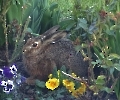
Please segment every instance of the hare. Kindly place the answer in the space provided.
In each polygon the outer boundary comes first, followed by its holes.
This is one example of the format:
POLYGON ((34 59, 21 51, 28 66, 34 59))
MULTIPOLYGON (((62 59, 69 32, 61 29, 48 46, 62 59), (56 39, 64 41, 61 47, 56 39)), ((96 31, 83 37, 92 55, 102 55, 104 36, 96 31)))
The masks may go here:
POLYGON ((80 52, 78 54, 76 51, 74 47, 74 46, 70 40, 66 38, 67 33, 65 31, 59 30, 58 31, 59 27, 58 25, 51 28, 47 31, 41 35, 40 36, 28 39, 27 43, 23 46, 23 59, 26 71, 27 71, 30 76, 30 78, 28 78, 27 83, 28 83, 33 80, 37 79, 41 80, 45 80, 47 79, 49 74, 52 73, 53 68, 56 67, 58 68, 56 69, 60 69, 63 65, 68 69, 80 76, 85 76, 87 73, 88 63, 85 61, 83 61, 83 57, 80 52))

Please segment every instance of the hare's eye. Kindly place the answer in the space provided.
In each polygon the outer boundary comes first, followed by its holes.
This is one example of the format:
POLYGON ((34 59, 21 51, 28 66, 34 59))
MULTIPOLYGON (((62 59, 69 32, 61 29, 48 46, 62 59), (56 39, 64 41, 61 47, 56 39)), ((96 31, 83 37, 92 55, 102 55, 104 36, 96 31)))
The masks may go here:
POLYGON ((34 42, 32 45, 33 47, 37 47, 38 46, 38 42, 34 42))

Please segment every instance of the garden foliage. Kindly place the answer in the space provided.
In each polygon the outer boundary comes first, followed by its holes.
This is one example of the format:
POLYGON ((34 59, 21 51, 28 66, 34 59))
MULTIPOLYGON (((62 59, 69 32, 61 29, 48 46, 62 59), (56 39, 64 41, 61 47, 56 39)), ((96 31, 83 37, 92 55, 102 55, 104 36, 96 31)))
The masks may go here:
MULTIPOLYGON (((86 82, 85 81, 76 80, 76 81, 67 80, 75 77, 68 78, 69 74, 64 74, 60 71, 61 73, 59 77, 54 77, 53 78, 54 74, 58 76, 57 70, 53 71, 52 75, 46 83, 36 80, 36 99, 44 98, 39 96, 43 95, 43 92, 41 92, 41 89, 46 88, 50 89, 54 91, 58 91, 54 95, 55 98, 52 97, 52 93, 48 95, 43 96, 51 100, 57 99, 57 97, 63 97, 62 93, 66 92, 66 88, 68 90, 67 92, 76 97, 81 98, 77 94, 74 82, 81 82, 81 88, 77 89, 82 91, 79 95, 85 95, 84 92, 90 90, 94 92, 94 94, 98 94, 102 91, 106 91, 108 93, 112 93, 114 90, 118 100, 120 99, 120 80, 119 82, 120 76, 120 45, 119 47, 120 39, 120 4, 119 0, 79 0, 50 0, 52 1, 46 0, 0 0, 0 48, 4 48, 6 51, 6 59, 4 60, 0 57, 0 62, 6 62, 8 66, 12 66, 15 61, 22 53, 22 47, 24 44, 24 39, 29 38, 29 36, 36 36, 41 34, 51 27, 58 24, 62 27, 60 28, 71 32, 69 37, 73 42, 77 51, 82 53, 85 58, 85 60, 89 60, 89 74, 90 74, 88 78, 87 85, 84 86, 82 82, 86 82), (103 72, 101 74, 101 69, 99 75, 96 75, 94 71, 95 68, 101 68, 103 72), (12 50, 12 54, 9 56, 9 49, 12 50), (59 85, 63 82, 63 86, 59 85), (53 82, 55 85, 53 86, 53 82), (69 86, 65 84, 69 84, 69 86)), ((4 68, 7 68, 0 65, 0 67, 4 67, 0 69, 1 75, 3 75, 0 81, 4 91, 0 95, 5 95, 4 92, 7 91, 7 84, 5 84, 5 79, 4 68)), ((17 78, 13 75, 11 80, 15 81, 17 78)), ((8 79, 6 82, 10 82, 13 86, 13 82, 8 79)), ((8 100, 12 100, 12 96, 8 96, 8 100)), ((13 92, 9 95, 14 95, 13 92)), ((16 76, 20 74, 15 73, 16 76)), ((11 87, 10 91, 14 88, 11 87)), ((28 100, 27 98, 23 100, 28 100)))

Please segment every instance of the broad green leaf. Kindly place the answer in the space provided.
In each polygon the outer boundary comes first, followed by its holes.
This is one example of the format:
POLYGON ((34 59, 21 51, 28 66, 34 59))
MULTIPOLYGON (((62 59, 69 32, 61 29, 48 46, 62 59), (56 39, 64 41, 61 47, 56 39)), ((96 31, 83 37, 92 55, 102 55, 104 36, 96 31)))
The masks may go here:
POLYGON ((104 85, 105 84, 105 80, 99 79, 98 79, 94 82, 99 85, 104 85))
POLYGON ((45 82, 37 80, 35 82, 38 87, 43 88, 45 87, 45 82))
POLYGON ((87 21, 84 19, 79 19, 77 25, 76 29, 84 28, 82 29, 87 30, 88 29, 87 25, 87 21))

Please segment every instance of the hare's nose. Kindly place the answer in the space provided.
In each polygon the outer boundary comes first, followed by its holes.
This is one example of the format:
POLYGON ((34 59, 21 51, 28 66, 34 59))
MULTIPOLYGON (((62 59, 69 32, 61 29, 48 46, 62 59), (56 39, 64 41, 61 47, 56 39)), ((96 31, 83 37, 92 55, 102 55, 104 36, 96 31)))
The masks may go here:
POLYGON ((23 50, 23 53, 27 52, 25 51, 27 50, 23 50))

